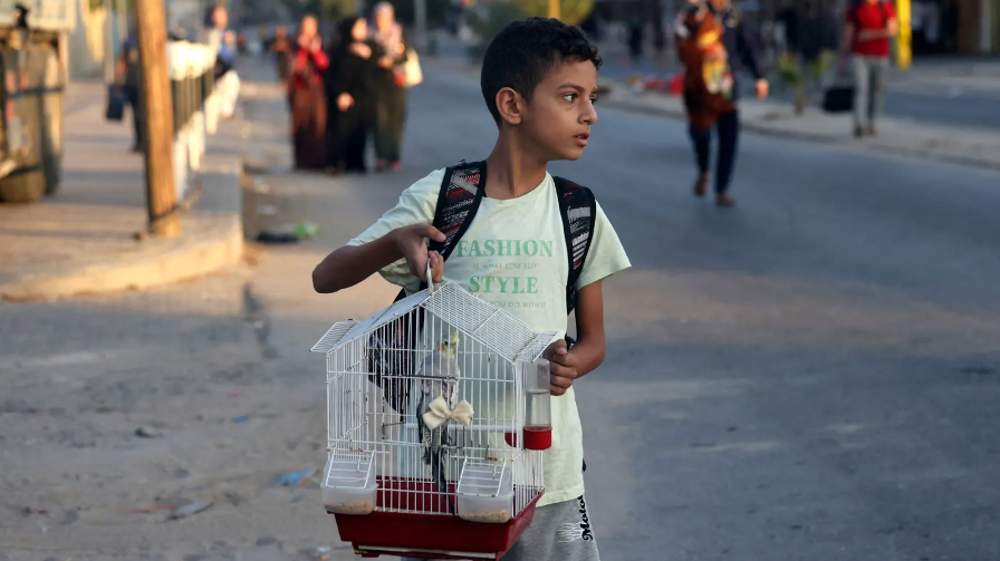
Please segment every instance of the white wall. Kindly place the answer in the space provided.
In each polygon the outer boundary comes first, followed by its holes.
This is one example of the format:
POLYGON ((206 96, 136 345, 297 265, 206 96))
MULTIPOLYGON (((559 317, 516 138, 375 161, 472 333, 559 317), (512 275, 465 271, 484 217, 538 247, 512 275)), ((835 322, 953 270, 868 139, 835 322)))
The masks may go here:
POLYGON ((106 19, 103 13, 93 14, 89 12, 89 2, 85 0, 77 0, 76 19, 76 26, 69 38, 69 73, 70 79, 87 79, 101 77, 103 73, 103 64, 105 47, 106 19))

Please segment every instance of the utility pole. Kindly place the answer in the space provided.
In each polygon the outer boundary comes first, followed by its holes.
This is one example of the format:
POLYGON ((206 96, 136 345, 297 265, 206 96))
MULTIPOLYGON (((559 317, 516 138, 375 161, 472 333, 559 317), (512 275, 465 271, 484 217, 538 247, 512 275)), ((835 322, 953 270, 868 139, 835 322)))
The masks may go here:
MULTIPOLYGON (((911 3, 910 0, 898 0, 896 4, 898 33, 895 38, 896 44, 896 62, 898 67, 902 69, 909 69, 911 65, 912 53, 911 3)), ((890 37, 890 41, 894 40, 890 37)))
POLYGON ((172 237, 180 235, 181 229, 177 206, 173 167, 173 108, 166 47, 166 35, 167 27, 164 0, 142 0, 134 3, 136 14, 137 30, 141 61, 141 108, 144 118, 145 161, 149 230, 152 235, 162 237, 172 237))
POLYGON ((560 19, 560 0, 549 0, 548 5, 549 18, 560 19))

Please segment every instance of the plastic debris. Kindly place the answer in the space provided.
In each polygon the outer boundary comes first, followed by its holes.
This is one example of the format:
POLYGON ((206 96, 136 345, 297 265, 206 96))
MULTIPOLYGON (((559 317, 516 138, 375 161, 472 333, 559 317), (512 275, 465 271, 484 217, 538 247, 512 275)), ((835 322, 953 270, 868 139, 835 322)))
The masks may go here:
POLYGON ((678 96, 682 93, 683 85, 683 74, 679 73, 675 73, 662 76, 651 74, 647 76, 643 76, 639 74, 634 74, 628 78, 627 83, 635 93, 641 93, 647 91, 654 91, 665 92, 673 96, 678 96))
POLYGON ((237 424, 240 424, 245 423, 249 421, 249 417, 244 415, 245 416, 240 416, 233 418, 233 422, 237 424))
POLYGON ((332 548, 328 546, 321 546, 315 548, 301 551, 302 554, 312 561, 329 561, 331 558, 332 548))
POLYGON ((288 487, 289 486, 296 486, 301 484, 312 476, 317 471, 314 469, 307 470, 296 472, 290 472, 279 477, 276 482, 277 485, 288 487))
POLYGON ((135 436, 142 438, 158 438, 163 436, 165 432, 149 427, 140 427, 135 430, 135 436))
POLYGON ((294 229, 295 234, 301 239, 307 239, 318 235, 319 231, 319 227, 317 224, 307 221, 300 221, 295 224, 294 229))
POLYGON ((317 224, 307 221, 300 221, 294 224, 287 224, 267 229, 259 233, 256 239, 262 243, 293 243, 316 236, 320 230, 317 224))
POLYGON ((152 507, 146 508, 125 510, 120 513, 126 515, 137 514, 145 514, 158 511, 167 510, 173 510, 179 507, 177 505, 169 504, 171 505, 160 505, 152 507))
POLYGON ((212 506, 214 502, 208 501, 195 501, 174 509, 167 516, 167 520, 178 520, 197 514, 206 510, 212 506))

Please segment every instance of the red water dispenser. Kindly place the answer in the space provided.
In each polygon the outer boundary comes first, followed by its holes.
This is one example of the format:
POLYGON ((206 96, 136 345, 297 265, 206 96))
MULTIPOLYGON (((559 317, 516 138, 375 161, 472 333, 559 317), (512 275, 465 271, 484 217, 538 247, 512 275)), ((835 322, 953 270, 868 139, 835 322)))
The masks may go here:
POLYGON ((550 371, 550 362, 545 359, 537 359, 529 369, 526 382, 526 392, 527 398, 524 431, 524 448, 534 450, 544 450, 550 448, 552 437, 551 414, 550 371))

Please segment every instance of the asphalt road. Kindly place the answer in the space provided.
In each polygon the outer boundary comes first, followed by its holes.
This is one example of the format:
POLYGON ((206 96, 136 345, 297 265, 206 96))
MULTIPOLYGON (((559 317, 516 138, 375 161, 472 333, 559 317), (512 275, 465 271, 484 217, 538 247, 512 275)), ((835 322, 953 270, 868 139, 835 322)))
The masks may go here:
MULTIPOLYGON (((690 196, 693 160, 681 122, 603 108, 584 158, 552 169, 594 188, 635 266, 606 284, 608 357, 603 367, 577 383, 587 451, 587 489, 594 527, 604 561, 995 561, 1000 558, 1000 412, 1000 286, 998 173, 746 134, 742 139, 734 190, 739 206, 724 210, 690 196)), ((0 560, 79 559, 84 561, 205 559, 304 560, 320 546, 337 561, 354 558, 321 508, 314 480, 297 487, 276 487, 275 478, 289 471, 322 466, 325 411, 322 358, 305 352, 334 320, 366 315, 390 302, 396 291, 377 278, 332 297, 311 293, 309 275, 317 260, 374 221, 410 182, 443 165, 487 155, 496 133, 473 76, 448 73, 426 60, 424 84, 412 91, 402 173, 333 179, 317 174, 276 173, 262 179, 271 189, 267 221, 309 219, 321 225, 321 235, 297 246, 269 246, 253 268, 145 293, 0 307, 0 440, 0 492, 0 560), (187 519, 167 522, 159 509, 177 498, 215 500, 213 508, 187 519), (165 432, 158 438, 132 437, 138 425, 165 432)), ((288 161, 286 101, 278 91, 248 111, 253 127, 254 158, 279 168, 288 161)), ((264 75, 244 63, 246 83, 264 75)))
MULTIPOLYGON (((999 174, 747 135, 742 140, 734 192, 741 205, 725 211, 691 197, 692 158, 681 123, 604 108, 582 161, 552 168, 594 188, 630 254, 635 269, 606 284, 610 352, 607 364, 578 385, 588 452, 588 489, 604 560, 639 559, 773 561, 995 560, 1000 556, 1000 483, 995 474, 1000 445, 996 404, 1000 394, 1000 290, 995 209, 1000 202, 999 174)), ((439 165, 486 156, 495 134, 474 79, 435 72, 429 66, 425 85, 413 91, 405 156, 409 170, 391 187, 381 177, 345 182, 337 199, 358 198, 325 222, 342 241, 376 216, 410 180, 439 165)))

